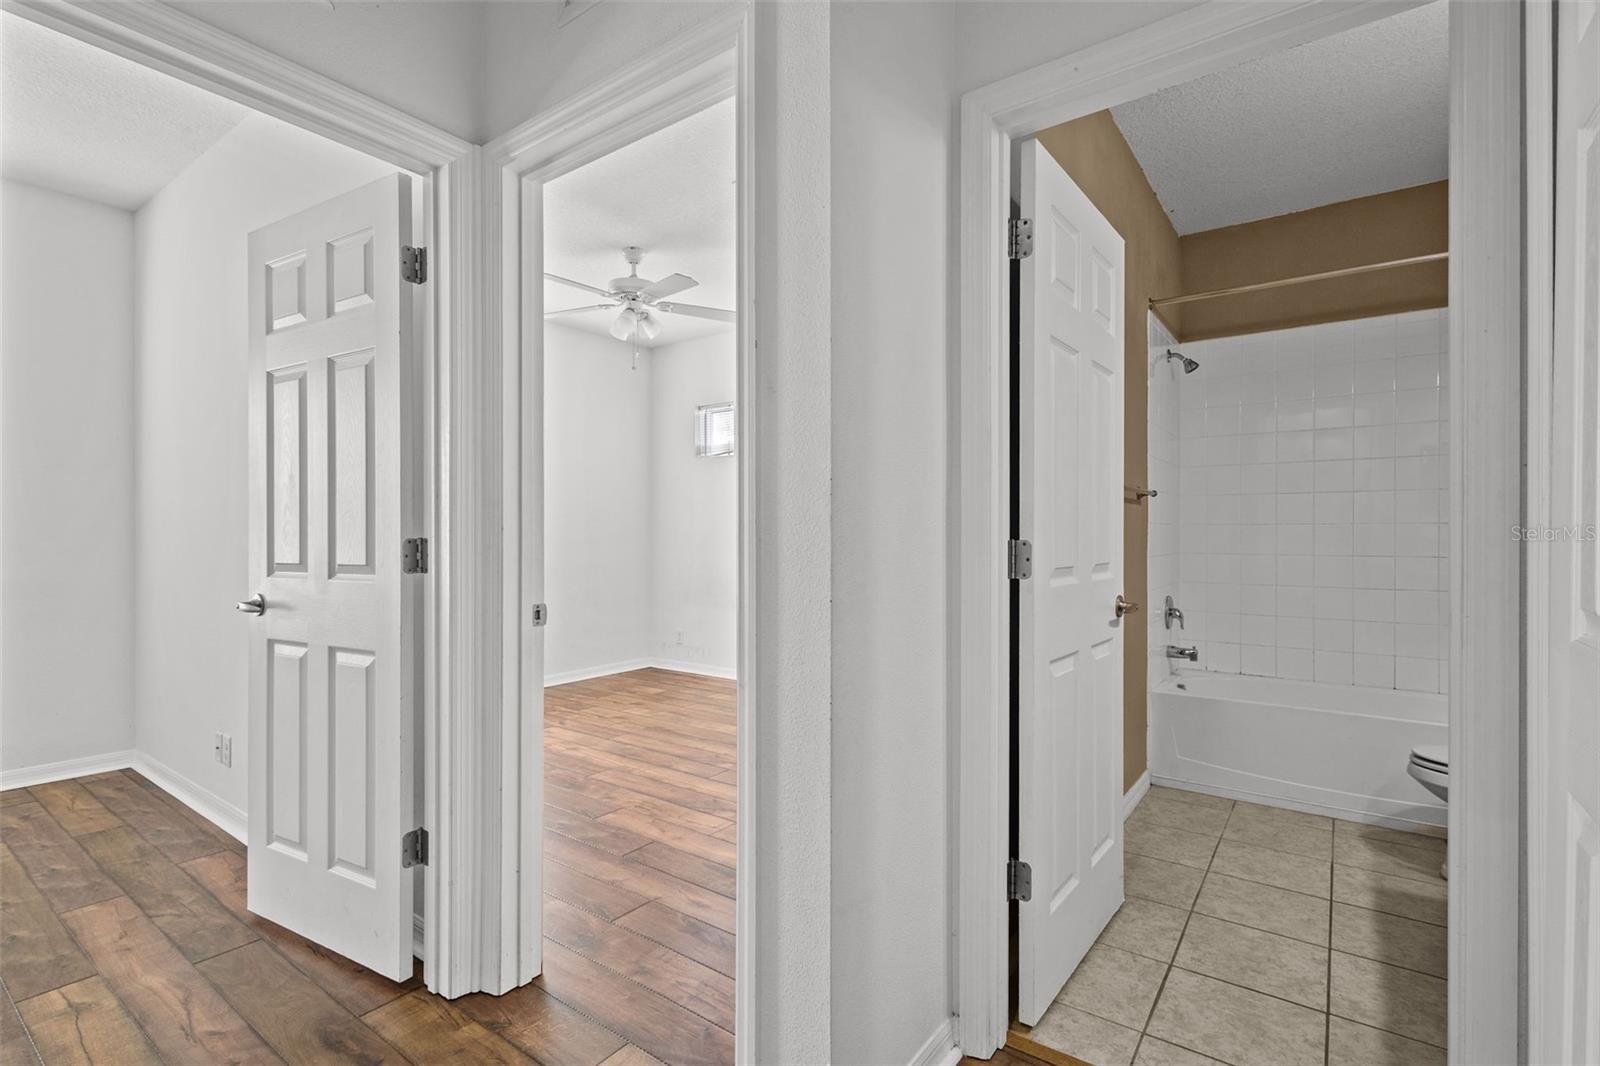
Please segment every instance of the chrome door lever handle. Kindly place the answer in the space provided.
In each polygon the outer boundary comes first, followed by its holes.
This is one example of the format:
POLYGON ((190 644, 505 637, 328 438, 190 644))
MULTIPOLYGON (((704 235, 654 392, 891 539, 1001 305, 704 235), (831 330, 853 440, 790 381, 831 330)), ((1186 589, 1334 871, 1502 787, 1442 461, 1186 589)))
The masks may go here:
POLYGON ((266 603, 263 594, 257 593, 248 600, 237 602, 235 606, 236 611, 249 614, 259 615, 263 614, 266 608, 266 603))
POLYGON ((1116 617, 1121 618, 1126 614, 1139 610, 1140 606, 1137 602, 1128 601, 1120 594, 1116 597, 1115 606, 1115 611, 1116 617))

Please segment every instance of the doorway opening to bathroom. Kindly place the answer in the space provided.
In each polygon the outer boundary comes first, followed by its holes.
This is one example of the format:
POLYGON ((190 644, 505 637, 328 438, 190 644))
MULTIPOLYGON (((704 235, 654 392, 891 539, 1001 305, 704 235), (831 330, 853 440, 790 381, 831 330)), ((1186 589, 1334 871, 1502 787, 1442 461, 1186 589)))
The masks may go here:
POLYGON ((1020 146, 1018 173, 1025 213, 1054 220, 1034 234, 1037 256, 1019 260, 1018 528, 1032 533, 1037 579, 1017 580, 1019 858, 1066 841, 1034 869, 1034 899, 1019 902, 1017 1020, 1030 1041, 1084 1058, 1172 1045, 1228 1062, 1258 1054, 1309 1062, 1379 1044, 1442 1057, 1446 1038, 1445 805, 1404 771, 1415 751, 1441 779, 1449 762, 1442 662, 1447 644, 1446 494, 1448 66, 1446 5, 1413 8, 1044 130, 1020 146), (1084 598, 1085 645, 1044 647, 1035 635, 1072 612, 1043 600, 1084 598), (1102 784, 1067 809, 1051 777, 1102 784), (1065 412, 1082 437, 1068 448, 1047 418, 1065 412), (1224 1025, 1196 1009, 1221 1000, 1231 1005, 1224 1025), (1030 455, 1031 440, 1051 442, 1049 460, 1030 455))
MULTIPOLYGON (((1441 875, 1443 808, 1409 767, 1413 748, 1443 741, 1447 723, 1448 555, 1446 469, 1449 326, 1445 254, 1453 238, 1445 180, 1471 174, 1461 198, 1490 194, 1448 123, 1473 81, 1452 67, 1444 7, 1409 5, 1316 24, 1229 24, 1220 10, 1173 17, 1130 68, 1131 37, 968 95, 963 156, 975 187, 968 204, 1018 198, 1033 231, 1013 229, 1018 350, 1010 370, 994 356, 1007 310, 1000 259, 967 270, 963 419, 1017 436, 1015 453, 994 458, 964 432, 964 460, 1016 482, 1017 513, 996 509, 1010 580, 1005 600, 963 595, 963 616, 1017 620, 993 656, 964 642, 960 841, 963 864, 981 864, 1011 828, 1009 942, 998 956, 985 953, 983 906, 962 904, 962 1046, 999 1038, 1121 1062, 1171 1046, 1229 1061, 1269 1048, 1278 1059, 1323 1059, 1331 1048, 1408 1047, 1416 1057, 1444 1056, 1446 1011, 1464 935, 1447 929, 1448 888, 1441 875), (989 737, 968 703, 991 677, 1012 706, 1010 792, 1016 823, 981 801, 989 737), (1405 75, 1405 89, 1379 78, 1334 96, 1345 106, 1323 116, 1295 78, 1327 83, 1363 61, 1405 75), (1165 699, 1213 710, 1245 743, 1219 752, 1210 733, 1161 732, 1165 699), (1307 733, 1344 738, 1356 706, 1377 726, 1331 753, 1298 751, 1307 733), (1247 1023, 1212 1032, 1184 1020, 1226 1001, 1247 1023), (1332 123, 1309 154, 1291 146, 1291 123, 1332 123), (984 408, 969 386, 990 381, 1015 404, 984 408), (1276 960, 1293 975, 1264 990, 1253 973, 1276 960), (1073 629, 1072 594, 1085 598, 1077 642, 1044 638, 1073 629), (1172 40, 1227 41, 1202 59, 1172 40), (1268 282, 1276 289, 1172 300, 1268 282), (1163 689, 1170 660, 1193 672, 1163 689), (1097 220, 1109 223, 1121 246, 1098 240, 1097 220), (1376 134, 1361 116, 1383 115, 1391 129, 1376 134), (1297 781, 1285 767, 1325 760, 1297 781), (1133 134, 1143 108, 1155 138, 1133 134), (1199 588, 1184 604, 1185 565, 1199 588), (1102 417, 1109 398, 1127 430, 1102 417), (1158 410, 1171 430, 1150 435, 1158 410), (1281 116, 1264 127, 1251 107, 1281 116)), ((1515 993, 1475 965, 1466 988, 1515 1014, 1515 993)), ((1514 1034, 1501 1013, 1466 1025, 1493 1042, 1514 1034)), ((1472 933, 1480 960, 1503 948, 1497 929, 1472 933)), ((983 543, 982 513, 962 515, 974 543, 983 543)), ((1445 752, 1420 752, 1423 771, 1448 766, 1445 752)), ((1465 18, 1454 29, 1471 40, 1492 31, 1465 18)), ((990 482, 963 477, 964 501, 990 482)), ((1484 771, 1515 781, 1514 763, 1484 771)), ((968 209, 964 233, 986 225, 968 209)))

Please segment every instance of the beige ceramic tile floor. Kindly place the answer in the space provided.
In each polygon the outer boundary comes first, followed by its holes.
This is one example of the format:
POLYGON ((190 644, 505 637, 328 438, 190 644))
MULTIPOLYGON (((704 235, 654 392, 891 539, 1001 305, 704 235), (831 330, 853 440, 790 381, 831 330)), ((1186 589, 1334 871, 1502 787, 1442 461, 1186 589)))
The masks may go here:
POLYGON ((1032 1033, 1032 1039, 1099 1066, 1187 1066, 1217 1062, 1245 1066, 1428 1066, 1445 1063, 1446 883, 1438 876, 1445 849, 1441 839, 1182 791, 1154 787, 1126 821, 1126 901, 1032 1033))

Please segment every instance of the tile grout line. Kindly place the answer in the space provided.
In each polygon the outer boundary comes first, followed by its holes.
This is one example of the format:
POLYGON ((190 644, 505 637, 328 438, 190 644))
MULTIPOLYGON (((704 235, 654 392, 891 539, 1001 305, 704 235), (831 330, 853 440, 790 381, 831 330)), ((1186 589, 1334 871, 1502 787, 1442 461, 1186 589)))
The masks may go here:
MULTIPOLYGON (((1267 933, 1282 936, 1286 939, 1321 948, 1327 952, 1325 970, 1327 985, 1325 989, 1324 1004, 1321 1011, 1324 1015, 1324 1064, 1331 1064, 1331 1020, 1333 1016, 1332 1005, 1332 959, 1335 949, 1333 945, 1334 933, 1333 927, 1334 883, 1339 865, 1346 865, 1351 869, 1384 876, 1424 883, 1421 878, 1408 878, 1382 870, 1372 870, 1368 868, 1337 863, 1331 853, 1328 860, 1327 893, 1323 897, 1246 877, 1238 879, 1310 899, 1321 900, 1328 907, 1327 930, 1327 942, 1321 945, 1311 941, 1302 941, 1297 938, 1265 929, 1257 930, 1267 933)), ((1166 966, 1151 1007, 1137 1035, 1134 1051, 1135 1058, 1146 1044, 1146 1038, 1157 1039, 1150 1033, 1149 1028, 1156 1007, 1160 1002, 1174 970, 1181 969, 1187 973, 1192 971, 1176 965, 1176 956, 1185 939, 1194 915, 1201 912, 1197 911, 1198 898, 1214 869, 1215 859, 1222 843, 1226 842, 1227 825, 1232 822, 1234 813, 1238 810, 1238 801, 1231 801, 1228 811, 1228 815, 1218 836, 1212 839, 1212 847, 1205 867, 1188 867, 1200 870, 1201 882, 1194 897, 1189 901, 1183 925, 1171 955, 1166 961, 1166 966)), ((1375 914, 1380 914, 1432 928, 1444 928, 1429 922, 1406 915, 1357 904, 1348 904, 1351 908, 1375 914)), ((1229 985, 1295 1006, 1307 1009, 1306 1004, 1223 979, 1204 975, 1223 984, 1229 985)), ((1369 959, 1372 963, 1429 977, 1436 976, 1420 970, 1413 971, 1408 967, 1395 964, 1382 959, 1369 959)), ((1318 861, 1316 857, 1297 852, 1288 852, 1262 845, 1253 845, 1278 854, 1286 855, 1309 861, 1318 861)), ((1196 836, 1202 835, 1155 818, 1151 821, 1170 831, 1196 836)), ((1328 831, 1331 845, 1337 839, 1339 820, 1330 818, 1328 831)), ((1226 918, 1215 919, 1242 928, 1255 930, 1259 928, 1243 922, 1236 922, 1226 918)), ((1134 895, 1127 898, 1142 899, 1159 905, 1172 906, 1163 900, 1134 895)), ((1410 850, 1430 850, 1425 848, 1418 848, 1392 841, 1377 841, 1383 844, 1391 844, 1398 847, 1406 847, 1410 850)), ((1172 863, 1172 860, 1158 856, 1141 856, 1154 860, 1172 863)), ((1354 952, 1345 952, 1353 957, 1366 960, 1367 956, 1354 952)), ((1380 1032, 1392 1031, 1378 1027, 1380 1032)), ((1178 866, 1186 866, 1182 863, 1173 863, 1178 866)), ((1129 854, 1141 854, 1130 850, 1129 854)), ((1396 1034, 1402 1036, 1407 1034, 1396 1034)))
MULTIPOLYGON (((1151 1012, 1146 1018, 1145 1027, 1140 1033, 1139 1046, 1142 1046, 1144 1038, 1148 1033, 1148 1027, 1150 1019, 1153 1015, 1155 1005, 1159 1003, 1161 997, 1171 973, 1175 969, 1183 969, 1176 966, 1176 956, 1186 934, 1191 919, 1197 911, 1195 909, 1199 895, 1204 889, 1205 883, 1212 871, 1216 852, 1220 849, 1221 844, 1225 838, 1220 833, 1213 847, 1212 855, 1202 875, 1201 885, 1190 905, 1183 929, 1180 933, 1178 944, 1174 948, 1173 955, 1165 972, 1155 1000, 1152 1005, 1151 1012)), ((1247 991, 1252 992, 1296 1006, 1304 1008, 1305 1004, 1290 1000, 1256 989, 1210 975, 1201 974, 1209 979, 1247 991)), ((1330 919, 1330 944, 1326 949, 1329 953, 1329 966, 1331 971, 1331 888, 1332 868, 1333 864, 1330 857, 1329 865, 1330 869, 1329 877, 1330 881, 1330 895, 1328 899, 1330 919)), ((1228 822, 1231 822, 1233 813, 1237 808, 1238 801, 1232 801, 1229 811, 1229 817, 1225 820, 1221 833, 1225 834, 1228 822)), ((1327 1031, 1330 1024, 1328 1020, 1329 1012, 1324 1009, 1325 1023, 1325 1043, 1324 1064, 1327 1066, 1327 1031)), ((1242 928, 1256 928, 1251 926, 1229 922, 1242 928)), ((1331 844, 1331 837, 1334 830, 1330 824, 1329 831, 1331 844)), ((1319 898, 1308 894, 1300 893, 1310 898, 1319 898)), ((1296 853, 1280 852, 1280 854, 1294 854, 1296 853)), ((1302 858, 1312 858, 1307 856, 1298 856, 1302 858)), ((1265 885, 1268 887, 1281 887, 1279 886, 1265 885)), ((1194 1049, 1188 1050, 1195 1050, 1199 1054, 1205 1054, 1194 1049)), ((1227 919, 1215 919, 1221 921, 1227 921, 1227 919)), ((1271 932, 1267 930, 1258 930, 1264 932, 1271 932)), ((1263 882, 1251 882, 1255 883, 1266 884, 1263 882)), ((1298 941, 1305 944, 1310 942, 1298 941)), ((1287 937, 1284 939, 1296 939, 1287 937)), ((1286 889, 1284 891, 1294 891, 1286 889)), ((1183 972, 1193 972, 1187 970, 1183 972)), ((1175 1045, 1180 1047, 1185 1045, 1175 1045)))
MULTIPOLYGON (((1169 959, 1156 995, 1153 999, 1140 1030, 1139 1039, 1136 1043, 1135 1056, 1148 1033, 1148 1028, 1175 965, 1177 953, 1181 947, 1191 919, 1195 913, 1194 907, 1208 877, 1217 851, 1220 847, 1222 837, 1220 832, 1213 846, 1199 886, 1189 904, 1183 927, 1169 959)), ((1227 817, 1230 818, 1236 805, 1236 801, 1230 801, 1227 817)), ((1224 832, 1228 821, 1226 817, 1222 826, 1224 832)))
POLYGON ((1332 851, 1330 855, 1329 874, 1328 944, 1327 949, 1324 1023, 1325 1021, 1324 1046, 1324 1066, 1331 1066, 1331 1040, 1332 960, 1334 952, 1333 911, 1333 901, 1337 846, 1336 840, 1337 830, 1336 826, 1330 826, 1330 841, 1332 845, 1332 851))

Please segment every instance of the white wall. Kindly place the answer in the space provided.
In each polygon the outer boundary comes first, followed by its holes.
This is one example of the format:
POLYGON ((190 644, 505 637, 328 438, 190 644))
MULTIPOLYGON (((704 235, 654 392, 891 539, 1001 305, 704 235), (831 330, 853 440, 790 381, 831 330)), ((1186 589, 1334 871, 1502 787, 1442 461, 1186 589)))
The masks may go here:
POLYGON ((640 352, 638 370, 631 369, 632 347, 609 337, 547 324, 545 358, 545 595, 553 618, 546 632, 545 683, 552 684, 654 664, 732 676, 736 665, 737 605, 737 464, 732 460, 695 456, 695 406, 735 398, 734 334, 716 334, 640 352))
POLYGON ((0 354, 0 771, 123 751, 133 747, 131 649, 133 442, 133 217, 130 213, 26 185, 6 181, 0 189, 3 236, 0 354))
POLYGON ((663 41, 739 4, 728 0, 674 0, 668 3, 609 0, 593 5, 559 26, 560 3, 488 3, 487 7, 484 99, 482 125, 487 138, 502 134, 543 109, 577 94, 604 75, 648 55, 663 41))
POLYGON ((950 296, 959 275, 957 110, 961 93, 1170 14, 1189 4, 861 3, 833 7, 830 62, 832 310, 832 865, 831 1049, 833 1061, 906 1062, 925 1050, 951 1012, 954 964, 949 955, 954 872, 949 861, 950 783, 958 753, 948 749, 957 619, 949 617, 959 501, 956 485, 958 315, 950 296))
POLYGON ((137 305, 136 445, 138 494, 135 524, 134 652, 135 730, 138 750, 243 811, 247 803, 247 617, 233 611, 233 602, 247 597, 247 438, 246 240, 248 232, 394 171, 391 167, 264 116, 248 117, 137 212, 135 222, 137 305), (231 732, 235 757, 231 769, 212 761, 212 732, 231 732))
POLYGON ((1445 691, 1448 628, 1447 423, 1444 383, 1448 316, 1439 309, 1184 344, 1183 349, 1201 368, 1179 380, 1182 504, 1179 606, 1189 615, 1188 640, 1200 643, 1200 667, 1216 671, 1430 692, 1445 691))
POLYGON ((545 326, 545 601, 550 605, 551 621, 545 631, 545 677, 550 684, 631 667, 644 658, 653 633, 654 561, 652 557, 650 439, 652 362, 646 354, 637 370, 631 369, 631 347, 614 339, 558 325, 545 326))
POLYGON ((908 1063, 950 1013, 948 802, 949 601, 946 570, 950 432, 948 271, 953 264, 948 216, 954 191, 951 77, 955 53, 955 11, 943 4, 853 4, 836 7, 833 19, 833 404, 833 864, 832 1061, 908 1063))
POLYGON ((663 346, 648 354, 651 377, 651 528, 654 597, 649 657, 671 664, 732 676, 736 666, 738 590, 738 466, 734 457, 698 457, 695 452, 695 416, 697 406, 736 399, 736 336, 730 331, 663 346))
POLYGON ((486 8, 525 6, 520 4, 489 4, 443 0, 410 0, 406 2, 330 3, 323 0, 278 0, 274 2, 214 0, 181 0, 175 4, 181 11, 476 144, 487 140, 482 130, 486 8))

